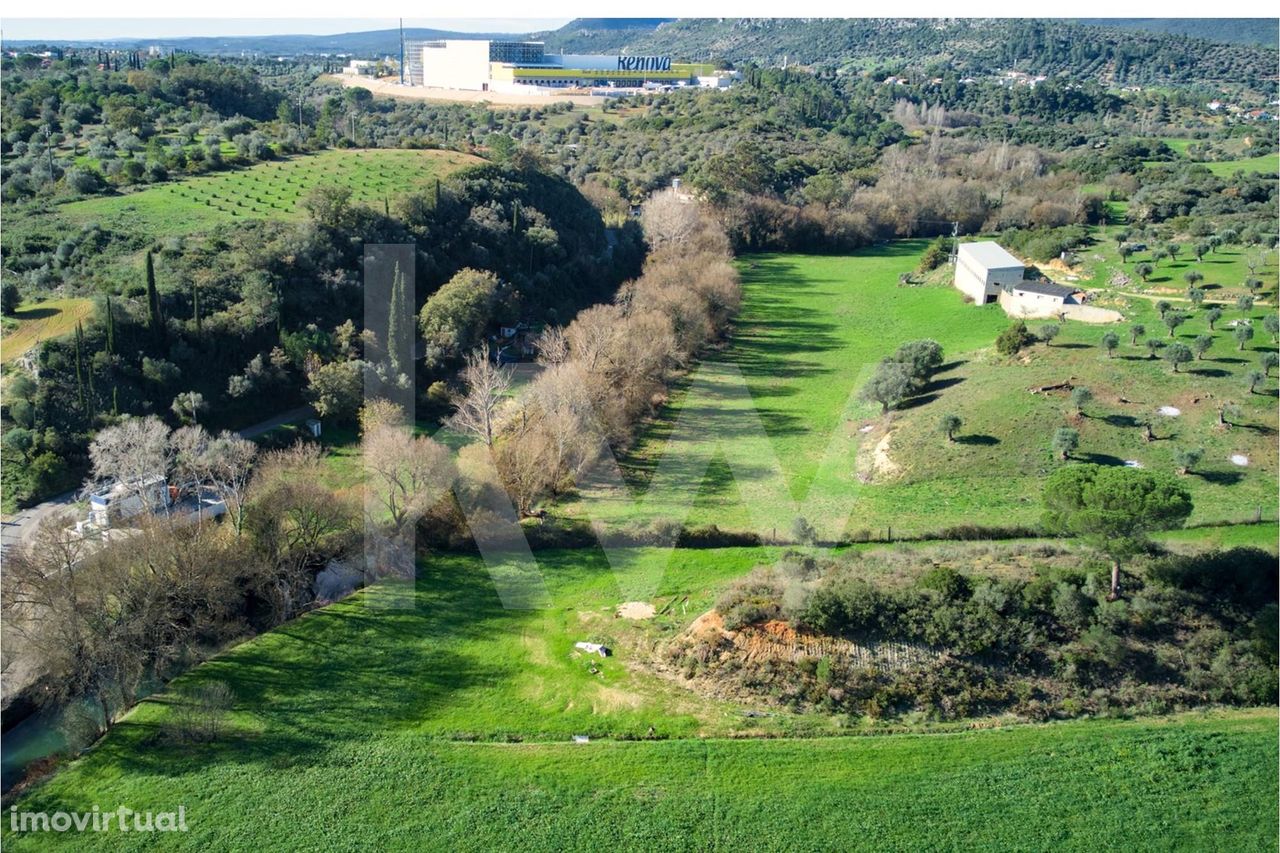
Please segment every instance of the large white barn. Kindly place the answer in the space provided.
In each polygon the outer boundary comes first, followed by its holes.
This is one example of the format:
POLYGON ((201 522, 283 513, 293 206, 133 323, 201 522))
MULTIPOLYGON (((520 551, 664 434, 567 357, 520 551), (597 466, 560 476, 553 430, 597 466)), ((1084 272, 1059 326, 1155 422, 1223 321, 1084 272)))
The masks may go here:
POLYGON ((979 305, 996 302, 1002 292, 1022 283, 1026 269, 1025 264, 992 240, 959 244, 957 252, 957 260, 955 272, 955 286, 979 305))

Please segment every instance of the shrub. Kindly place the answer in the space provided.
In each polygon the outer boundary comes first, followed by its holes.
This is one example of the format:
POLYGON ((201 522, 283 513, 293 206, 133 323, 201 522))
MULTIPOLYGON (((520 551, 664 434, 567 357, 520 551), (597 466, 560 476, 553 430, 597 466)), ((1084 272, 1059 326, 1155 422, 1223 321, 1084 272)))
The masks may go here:
POLYGON ((779 618, 782 612, 783 590, 772 570, 766 568, 755 570, 734 584, 717 600, 715 608, 723 618, 725 627, 730 630, 779 618))
POLYGON ((1170 556, 1153 561, 1147 572, 1147 577, 1154 583, 1202 595, 1212 600, 1248 607, 1275 601, 1280 595, 1280 585, 1277 581, 1275 557, 1264 550, 1254 547, 1238 547, 1227 550, 1217 550, 1190 556, 1170 556))
POLYGON ((935 591, 946 601, 963 601, 969 598, 971 591, 971 586, 968 579, 953 569, 948 567, 939 566, 931 570, 921 577, 917 583, 920 588, 935 591))
POLYGON ((179 701, 173 708, 167 727, 167 732, 171 739, 183 742, 210 742, 218 739, 224 730, 228 713, 234 702, 234 695, 230 687, 222 682, 211 682, 192 686, 188 686, 179 691, 179 701))
POLYGON ((1035 338, 1027 328, 1025 322, 1019 320, 1007 327, 998 337, 996 341, 996 348, 999 353, 1006 356, 1014 355, 1027 346, 1035 342, 1035 338))

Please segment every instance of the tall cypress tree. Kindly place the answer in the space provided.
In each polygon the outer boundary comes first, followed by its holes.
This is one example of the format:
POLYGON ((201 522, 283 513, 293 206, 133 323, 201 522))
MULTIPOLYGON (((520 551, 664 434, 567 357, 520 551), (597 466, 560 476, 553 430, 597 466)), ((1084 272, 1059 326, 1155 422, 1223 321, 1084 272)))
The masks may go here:
POLYGON ((82 412, 86 411, 86 399, 84 379, 83 356, 84 345, 82 324, 77 322, 75 333, 75 366, 78 403, 82 412))
POLYGON ((405 304, 405 285, 403 273, 397 261, 394 269, 389 312, 387 339, 388 355, 393 374, 398 375, 404 370, 399 353, 411 343, 405 341, 408 328, 405 304))
POLYGON ((113 305, 110 296, 107 296, 105 305, 106 317, 106 350, 108 354, 115 354, 115 323, 113 305))
POLYGON ((165 340, 165 329, 161 311, 161 305, 155 281, 154 264, 152 254, 149 250, 146 254, 146 285, 148 301, 148 325, 153 338, 158 347, 163 347, 165 340))
POLYGON ((96 411, 97 403, 92 362, 90 362, 86 364, 87 386, 87 400, 89 408, 87 412, 91 417, 96 411))
POLYGON ((194 326, 198 336, 202 330, 202 321, 200 309, 200 293, 198 283, 193 281, 192 286, 193 318, 194 326))

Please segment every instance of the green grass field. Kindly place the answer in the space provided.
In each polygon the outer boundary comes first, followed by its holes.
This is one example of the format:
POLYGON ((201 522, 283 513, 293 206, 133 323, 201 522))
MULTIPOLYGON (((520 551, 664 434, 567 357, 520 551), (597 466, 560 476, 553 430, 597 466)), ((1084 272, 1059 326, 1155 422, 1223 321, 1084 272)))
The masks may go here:
MULTIPOLYGON (((180 849, 351 846, 388 848, 520 846, 535 849, 662 848, 845 849, 854 836, 880 847, 969 846, 1098 848, 1101 838, 1120 847, 1179 846, 1255 847, 1275 835, 1275 709, 1191 714, 1145 721, 1091 721, 979 731, 844 738, 716 740, 723 735, 827 735, 863 731, 843 718, 788 714, 748 719, 739 705, 692 694, 638 666, 654 643, 686 625, 729 579, 777 553, 768 549, 677 551, 634 549, 615 554, 613 571, 598 552, 542 552, 546 597, 537 611, 504 610, 480 561, 463 557, 431 557, 412 591, 402 583, 376 586, 236 647, 178 679, 174 687, 221 680, 234 690, 235 703, 229 731, 212 745, 176 745, 164 735, 179 694, 173 689, 145 701, 100 744, 16 804, 22 810, 153 809, 185 807, 190 833, 163 838, 180 849), (615 620, 614 606, 633 597, 675 605, 649 622, 615 620), (606 660, 573 656, 576 639, 607 642, 616 653, 606 660), (569 744, 576 734, 590 735, 589 744, 569 744)), ((60 840, 88 850, 155 843, 151 836, 20 837, 4 824, 6 848, 38 849, 60 840)))
MULTIPOLYGON (((1236 159, 1215 162, 1200 163, 1214 174, 1223 177, 1227 177, 1239 171, 1250 172, 1257 172, 1274 176, 1280 173, 1280 152, 1248 157, 1241 156, 1236 159)), ((1197 140, 1186 138, 1163 138, 1162 141, 1167 145, 1181 158, 1187 158, 1187 148, 1197 140)), ((1153 166, 1162 165, 1161 161, 1147 161, 1146 165, 1153 166)), ((1248 149, 1241 145, 1236 145, 1240 153, 1247 153, 1248 149)))
POLYGON ((1155 723, 1090 722, 952 735, 783 741, 691 741, 534 745, 449 744, 425 740, 403 728, 295 754, 288 738, 234 755, 140 756, 123 774, 66 774, 22 807, 69 809, 99 802, 162 811, 185 803, 189 833, 172 835, 7 836, 13 850, 46 849, 60 841, 81 849, 144 849, 162 839, 166 849, 435 849, 624 850, 733 849, 774 850, 917 849, 1271 849, 1275 843, 1276 721, 1274 710, 1173 718, 1155 723))
POLYGON ((1213 174, 1221 176, 1229 176, 1238 171, 1257 172, 1274 176, 1280 173, 1280 153, 1274 152, 1270 154, 1230 161, 1203 163, 1213 174))
POLYGON ((86 320, 93 312, 93 301, 89 299, 66 298, 24 304, 12 317, 16 322, 11 331, 6 330, 0 340, 0 361, 6 363, 18 358, 39 342, 69 334, 74 331, 77 322, 86 320))
MULTIPOLYGON (((1069 322, 1052 346, 1036 345, 1014 360, 995 355, 993 341, 1009 320, 997 306, 967 306, 951 287, 902 287, 897 275, 914 268, 922 243, 905 241, 847 257, 759 256, 744 263, 745 304, 728 350, 707 362, 645 433, 623 467, 631 490, 618 490, 602 479, 587 485, 563 511, 619 524, 672 518, 787 537, 795 516, 802 515, 828 536, 852 533, 920 535, 954 524, 1032 524, 1038 519, 1040 483, 1058 465, 1048 448, 1054 429, 1068 424, 1081 432, 1080 460, 1114 465, 1133 460, 1149 468, 1171 471, 1176 447, 1204 447, 1205 462, 1188 481, 1197 505, 1193 521, 1243 520, 1261 508, 1264 518, 1275 517, 1275 377, 1251 396, 1242 377, 1273 344, 1261 330, 1243 353, 1222 323, 1210 355, 1174 376, 1166 363, 1128 345, 1127 322, 1119 327, 1125 345, 1109 360, 1098 343, 1108 327, 1069 322), (945 345, 948 363, 931 389, 888 417, 853 397, 877 362, 905 340, 931 336, 945 345), (1029 389, 1069 380, 1092 389, 1097 399, 1082 419, 1073 416, 1066 394, 1031 394, 1029 389), (1236 400, 1245 409, 1241 427, 1216 429, 1216 400, 1236 400), (936 427, 943 413, 957 413, 965 423, 958 442, 947 444, 936 427), (1156 417, 1157 442, 1143 442, 1139 422, 1156 417), (1161 405, 1179 408, 1178 417, 1155 416, 1161 405), (1248 456, 1248 466, 1235 466, 1228 456, 1248 456)), ((1127 295, 1115 306, 1163 339, 1166 333, 1150 300, 1127 295)), ((1225 249, 1206 263, 1244 269, 1238 251, 1225 249)), ((1188 344, 1207 324, 1195 315, 1177 333, 1188 344)), ((1099 277, 1110 274, 1104 258, 1093 271, 1099 277)), ((1274 255, 1262 275, 1275 281, 1274 255)), ((1163 263, 1171 277, 1184 265, 1163 263)), ((1269 307, 1252 311, 1255 324, 1269 307)))
MULTIPOLYGON (((642 589, 658 589, 657 599, 690 596, 690 614, 708 603, 710 590, 765 555, 757 551, 678 552, 660 579, 665 553, 636 549, 614 579, 598 556, 575 552, 544 556, 549 606, 530 612, 503 611, 479 564, 458 557, 430 561, 417 585, 412 608, 398 608, 404 588, 379 586, 246 643, 180 678, 177 685, 223 679, 237 693, 232 732, 214 744, 180 747, 165 740, 163 726, 176 700, 170 691, 144 702, 99 745, 18 803, 19 809, 89 811, 94 804, 160 811, 185 805, 190 833, 165 837, 166 848, 265 847, 492 848, 510 844, 517 826, 522 847, 534 849, 846 848, 855 837, 881 847, 1144 848, 1158 835, 1161 847, 1259 848, 1275 837, 1275 710, 1216 712, 1140 721, 1087 721, 946 734, 806 739, 715 740, 693 735, 838 732, 838 721, 804 726, 805 718, 748 720, 729 704, 697 699, 628 666, 631 651, 692 616, 621 628, 612 617, 612 606, 642 589), (570 648, 576 637, 608 640, 618 652, 594 676, 570 648), (619 736, 643 736, 652 724, 659 743, 622 743, 619 736), (593 744, 567 744, 572 734, 590 734, 593 744)), ((5 828, 5 847, 36 850, 62 839, 81 849, 131 849, 155 842, 155 835, 20 836, 5 828)))
POLYGON ((300 204, 310 190, 322 185, 343 185, 353 189, 353 200, 380 206, 384 200, 428 187, 437 177, 444 177, 460 168, 484 162, 473 156, 455 151, 380 149, 346 150, 333 149, 306 156, 301 156, 149 187, 138 191, 68 203, 58 209, 63 216, 76 223, 112 222, 156 236, 190 233, 240 218, 294 219, 307 215, 300 204))

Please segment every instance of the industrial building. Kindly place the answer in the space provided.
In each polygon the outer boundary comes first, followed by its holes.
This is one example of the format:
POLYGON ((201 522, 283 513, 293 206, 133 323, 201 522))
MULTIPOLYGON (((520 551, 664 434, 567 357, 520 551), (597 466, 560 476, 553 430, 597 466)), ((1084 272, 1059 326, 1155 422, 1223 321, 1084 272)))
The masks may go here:
POLYGON ((445 40, 409 43, 405 47, 406 84, 434 88, 511 93, 553 92, 568 89, 601 90, 628 90, 667 87, 701 86, 723 88, 732 80, 731 72, 719 72, 710 64, 672 62, 670 57, 648 56, 546 54, 543 43, 481 40, 445 40))

